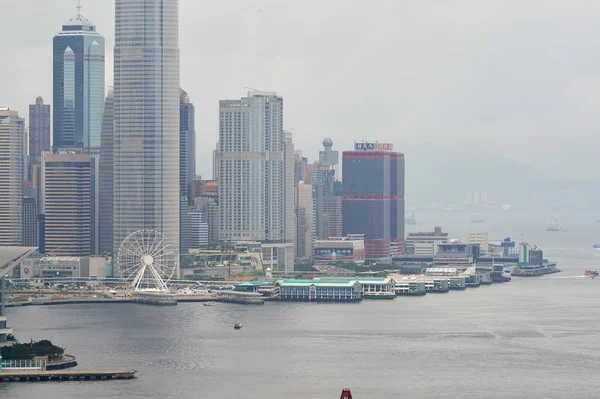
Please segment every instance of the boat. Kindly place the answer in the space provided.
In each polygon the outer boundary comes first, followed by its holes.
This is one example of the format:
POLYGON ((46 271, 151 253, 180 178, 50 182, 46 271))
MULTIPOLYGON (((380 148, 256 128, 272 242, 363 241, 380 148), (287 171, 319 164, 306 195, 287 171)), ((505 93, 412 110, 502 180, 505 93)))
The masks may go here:
POLYGON ((484 223, 484 220, 482 219, 474 219, 476 220, 471 220, 470 224, 471 223, 477 224, 481 223, 484 223))
POLYGON ((340 399, 352 399, 352 395, 350 389, 344 388, 346 389, 343 389, 341 394, 340 399))
POLYGON ((600 249, 600 244, 594 244, 593 247, 595 249, 600 249))
POLYGON ((369 292, 363 293, 363 298, 366 299, 395 299, 397 293, 393 292, 388 292, 380 291, 378 292, 369 292))
POLYGON ((239 322, 237 322, 236 324, 235 322, 234 329, 239 330, 243 327, 241 323, 239 322))
POLYGON ((586 276, 594 278, 599 276, 600 275, 598 271, 594 270, 586 270, 584 274, 584 276, 586 276))
POLYGON ((552 219, 552 225, 548 227, 547 227, 546 231, 553 231, 551 232, 561 231, 561 230, 557 225, 557 223, 555 219, 552 219))
POLYGON ((204 302, 203 305, 206 306, 214 306, 214 303, 209 301, 210 302, 204 302))

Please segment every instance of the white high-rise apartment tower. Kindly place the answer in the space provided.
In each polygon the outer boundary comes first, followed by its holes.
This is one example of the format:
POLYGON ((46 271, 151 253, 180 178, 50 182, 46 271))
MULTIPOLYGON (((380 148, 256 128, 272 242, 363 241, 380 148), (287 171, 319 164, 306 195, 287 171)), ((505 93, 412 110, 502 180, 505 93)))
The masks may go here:
POLYGON ((219 240, 224 241, 259 241, 271 244, 286 244, 277 246, 277 269, 293 270, 293 244, 295 232, 294 218, 293 149, 291 134, 284 134, 283 125, 283 99, 272 92, 263 92, 253 91, 239 100, 220 100, 220 123, 218 148, 219 160, 218 168, 219 184, 219 240))
POLYGON ((152 229, 164 234, 179 252, 179 107, 180 101, 178 27, 178 0, 115 0, 114 100, 114 207, 113 245, 115 253, 127 235, 139 229, 152 229))

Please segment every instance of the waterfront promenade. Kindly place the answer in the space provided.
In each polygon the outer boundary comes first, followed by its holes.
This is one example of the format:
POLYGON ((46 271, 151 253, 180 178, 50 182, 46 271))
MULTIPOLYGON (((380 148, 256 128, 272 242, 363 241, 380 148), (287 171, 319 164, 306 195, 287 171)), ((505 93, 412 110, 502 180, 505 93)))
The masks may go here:
POLYGON ((135 378, 136 371, 132 370, 62 370, 58 371, 44 370, 21 370, 17 371, 4 371, 0 372, 0 382, 8 383, 9 382, 32 382, 55 381, 82 381, 99 380, 101 381, 131 379, 135 378))

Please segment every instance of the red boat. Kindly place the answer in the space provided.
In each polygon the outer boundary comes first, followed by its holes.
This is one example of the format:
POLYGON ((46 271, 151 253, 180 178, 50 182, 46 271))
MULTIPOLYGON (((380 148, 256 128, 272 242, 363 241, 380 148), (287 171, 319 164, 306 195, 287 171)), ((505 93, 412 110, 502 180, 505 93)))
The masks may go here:
POLYGON ((352 395, 350 389, 345 389, 347 388, 343 389, 341 394, 340 399, 352 399, 352 395))
POLYGON ((598 271, 594 270, 586 270, 584 274, 584 276, 588 276, 594 278, 599 276, 600 275, 598 271))

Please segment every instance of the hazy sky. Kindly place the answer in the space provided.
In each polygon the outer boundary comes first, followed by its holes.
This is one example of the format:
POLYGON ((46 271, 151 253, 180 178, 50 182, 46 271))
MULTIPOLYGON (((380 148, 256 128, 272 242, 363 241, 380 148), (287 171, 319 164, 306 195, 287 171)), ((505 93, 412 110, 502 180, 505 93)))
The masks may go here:
MULTIPOLYGON (((218 100, 245 95, 245 86, 276 92, 285 98, 284 121, 286 129, 293 130, 295 146, 313 161, 324 137, 331 136, 337 149, 344 150, 361 138, 393 142, 398 150, 434 141, 456 148, 475 149, 482 147, 528 163, 556 178, 597 177, 598 119, 600 103, 600 2, 593 0, 480 0, 466 1, 438 0, 376 0, 364 1, 332 0, 230 0, 224 1, 180 0, 181 84, 196 106, 198 157, 197 171, 209 179, 212 173, 212 150, 218 137, 218 100)), ((0 31, 2 45, 0 102, 27 115, 29 105, 41 94, 47 103, 52 103, 52 36, 59 32, 61 25, 76 14, 76 0, 0 0, 2 16, 0 31)), ((82 0, 82 14, 94 23, 107 40, 107 85, 112 83, 112 55, 114 43, 114 0, 82 0)), ((407 167, 418 167, 407 153, 407 167)))

